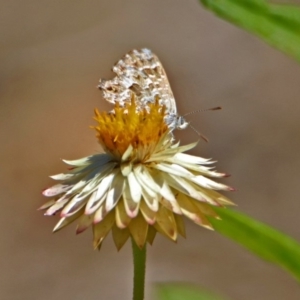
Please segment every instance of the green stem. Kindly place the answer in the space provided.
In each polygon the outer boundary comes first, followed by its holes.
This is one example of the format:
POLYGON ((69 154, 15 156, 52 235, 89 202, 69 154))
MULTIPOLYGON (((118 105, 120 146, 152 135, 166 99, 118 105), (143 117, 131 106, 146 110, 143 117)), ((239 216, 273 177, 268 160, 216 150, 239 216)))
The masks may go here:
POLYGON ((133 260, 134 264, 134 277, 133 296, 133 300, 143 300, 144 298, 145 273, 146 261, 146 245, 141 249, 137 246, 134 240, 132 239, 133 260))

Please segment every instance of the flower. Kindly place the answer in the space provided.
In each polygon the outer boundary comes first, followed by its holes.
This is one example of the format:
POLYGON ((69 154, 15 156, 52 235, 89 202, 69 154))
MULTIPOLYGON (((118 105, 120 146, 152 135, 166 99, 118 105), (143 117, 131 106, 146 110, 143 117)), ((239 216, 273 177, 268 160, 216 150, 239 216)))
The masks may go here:
POLYGON ((71 168, 68 173, 51 176, 51 178, 62 182, 43 191, 44 196, 53 198, 39 209, 46 209, 45 215, 53 215, 60 211, 60 219, 53 231, 57 231, 78 219, 77 233, 81 233, 91 225, 93 229, 94 247, 99 249, 108 232, 112 231, 113 239, 118 250, 122 247, 130 236, 134 239, 137 245, 142 248, 146 242, 152 244, 157 231, 175 242, 179 234, 185 237, 185 229, 182 216, 185 216, 201 226, 212 229, 208 217, 218 218, 212 206, 219 206, 232 205, 231 201, 215 190, 221 190, 230 191, 234 189, 214 181, 208 177, 223 177, 227 174, 215 172, 210 165, 214 161, 183 153, 193 148, 197 143, 182 146, 174 142, 173 134, 165 122, 165 107, 156 102, 149 105, 149 109, 138 109, 134 98, 122 108, 116 103, 113 113, 100 112, 95 109, 95 119, 99 124, 93 128, 97 131, 97 138, 106 153, 96 154, 73 161, 64 160, 71 168))

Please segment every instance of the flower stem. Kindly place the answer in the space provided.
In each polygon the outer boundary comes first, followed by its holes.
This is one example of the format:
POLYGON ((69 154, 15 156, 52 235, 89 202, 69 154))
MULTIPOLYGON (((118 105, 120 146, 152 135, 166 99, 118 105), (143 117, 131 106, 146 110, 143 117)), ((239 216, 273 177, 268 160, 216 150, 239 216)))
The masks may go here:
POLYGON ((137 246, 135 242, 132 237, 133 263, 134 261, 134 277, 133 296, 133 300, 143 300, 144 298, 145 273, 146 261, 146 245, 141 249, 137 246))

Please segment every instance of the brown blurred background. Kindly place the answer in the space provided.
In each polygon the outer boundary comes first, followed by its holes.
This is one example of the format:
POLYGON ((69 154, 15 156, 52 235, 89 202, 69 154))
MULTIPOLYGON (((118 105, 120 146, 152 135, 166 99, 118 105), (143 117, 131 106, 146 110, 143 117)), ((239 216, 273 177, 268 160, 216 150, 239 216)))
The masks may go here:
MULTIPOLYGON (((217 169, 233 174, 226 183, 238 188, 238 192, 230 194, 240 210, 300 240, 299 221, 300 206, 299 195, 300 161, 299 121, 300 67, 295 61, 265 44, 257 38, 219 19, 207 11, 196 1, 163 0, 125 1, 92 0, 78 1, 13 0, 2 3, 0 12, 1 100, 0 118, 1 126, 1 242, 0 251, 1 263, 0 298, 5 300, 34 299, 52 300, 111 299, 131 299, 132 279, 132 263, 130 242, 117 254, 110 236, 99 253, 92 250, 91 229, 76 238, 74 225, 54 235, 50 232, 58 218, 45 217, 35 210, 46 200, 41 195, 41 189, 52 184, 48 176, 66 170, 59 158, 74 159, 100 151, 91 129, 93 108, 108 109, 109 105, 105 103, 96 87, 99 78, 112 78, 111 67, 120 57, 133 48, 149 47, 159 56, 168 73, 180 113, 222 105, 223 111, 201 113, 191 116, 192 125, 211 140, 208 144, 202 141, 194 151, 197 155, 218 159, 217 169)), ((300 298, 300 289, 294 280, 284 271, 257 258, 226 238, 187 222, 187 240, 180 239, 177 245, 161 237, 157 238, 153 246, 148 248, 147 299, 155 299, 154 283, 167 281, 184 281, 208 288, 231 299, 295 300, 300 298)), ((184 143, 194 142, 199 137, 189 128, 184 132, 178 132, 178 138, 184 143)))

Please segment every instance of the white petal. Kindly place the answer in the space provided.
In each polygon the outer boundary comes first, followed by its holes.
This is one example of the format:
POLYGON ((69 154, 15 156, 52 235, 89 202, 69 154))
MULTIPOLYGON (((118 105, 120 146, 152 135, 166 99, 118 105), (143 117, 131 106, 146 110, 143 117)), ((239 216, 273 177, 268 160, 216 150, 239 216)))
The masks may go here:
POLYGON ((170 134, 167 130, 161 137, 156 145, 154 150, 153 153, 157 153, 155 152, 161 151, 162 147, 166 145, 168 143, 172 144, 171 143, 172 138, 173 140, 173 136, 174 135, 170 134))
POLYGON ((185 163, 178 161, 176 161, 172 159, 167 161, 174 162, 189 170, 195 171, 201 174, 211 177, 223 177, 227 174, 215 172, 210 170, 214 168, 212 167, 208 167, 200 165, 185 163))
MULTIPOLYGON (((159 198, 158 193, 152 189, 146 184, 144 182, 141 177, 141 173, 135 173, 137 181, 138 181, 142 189, 142 195, 144 200, 149 208, 153 211, 157 211, 159 207, 158 205, 159 201, 158 202, 159 198)), ((156 184, 153 180, 153 184, 155 184, 156 186, 156 184)), ((137 169, 136 167, 135 171, 137 169)))
POLYGON ((225 205, 234 205, 228 198, 218 192, 213 190, 209 190, 201 187, 199 187, 199 190, 208 203, 216 206, 225 205))
POLYGON ((86 193, 85 192, 96 189, 100 181, 108 175, 112 170, 115 167, 116 163, 112 163, 101 167, 101 171, 98 172, 98 171, 95 172, 97 176, 91 175, 92 176, 87 176, 83 179, 85 180, 89 180, 89 183, 83 188, 82 192, 86 193), (89 177, 91 177, 90 181, 89 178, 89 177), (97 174, 98 173, 100 174, 97 174))
POLYGON ((212 180, 203 176, 199 175, 200 176, 195 176, 189 180, 205 188, 219 190, 231 190, 229 187, 224 184, 219 183, 212 180))
POLYGON ((157 153, 158 154, 154 154, 149 157, 150 158, 146 160, 147 163, 151 162, 155 162, 157 161, 159 162, 168 160, 172 158, 177 151, 176 150, 172 150, 170 154, 170 152, 165 152, 165 151, 157 153))
MULTIPOLYGON (((87 174, 84 180, 88 181, 88 180, 93 178, 96 176, 101 176, 103 172, 104 173, 106 174, 109 172, 115 167, 117 163, 115 162, 111 162, 109 163, 98 165, 97 164, 89 165, 89 166, 85 168, 84 172, 87 174)), ((83 170, 82 171, 83 173, 83 170)))
POLYGON ((85 157, 75 160, 66 160, 62 159, 63 162, 71 166, 80 166, 89 164, 89 160, 90 156, 86 157, 85 157))
POLYGON ((61 213, 61 217, 68 217, 74 214, 80 210, 86 203, 85 199, 84 198, 79 199, 79 200, 74 197, 64 208, 61 213))
POLYGON ((184 153, 178 153, 172 158, 176 161, 185 162, 183 163, 198 164, 211 164, 215 162, 210 159, 208 159, 191 155, 184 153))
POLYGON ((65 173, 60 173, 62 174, 58 174, 50 176, 49 177, 55 180, 64 180, 72 178, 74 175, 75 174, 65 173))
POLYGON ((153 211, 157 212, 159 208, 159 198, 157 194, 156 194, 153 196, 149 195, 146 189, 142 188, 142 193, 143 199, 149 208, 153 211))
POLYGON ((176 199, 172 191, 167 183, 162 176, 155 176, 153 179, 160 188, 160 190, 159 192, 162 197, 171 202, 175 202, 176 200, 176 199))
POLYGON ((46 209, 50 207, 57 202, 53 199, 49 201, 48 201, 40 207, 39 206, 38 210, 42 210, 46 209))
POLYGON ((108 213, 105 208, 103 204, 96 212, 94 216, 94 218, 93 223, 96 224, 102 221, 107 214, 108 213))
POLYGON ((105 175, 104 174, 100 174, 103 175, 95 178, 92 178, 89 182, 88 181, 82 190, 81 190, 80 194, 91 192, 94 190, 105 175))
POLYGON ((62 193, 64 193, 69 190, 70 190, 72 186, 71 185, 57 184, 43 191, 42 194, 47 197, 52 197, 58 195, 62 193))
POLYGON ((89 215, 95 212, 106 199, 107 194, 106 193, 100 198, 96 198, 97 192, 98 191, 94 191, 91 196, 87 202, 85 210, 85 214, 89 215))
POLYGON ((177 201, 169 201, 162 197, 160 200, 160 204, 161 204, 169 210, 174 212, 174 213, 179 215, 182 214, 181 208, 180 207, 177 201))
POLYGON ((125 186, 123 194, 124 204, 127 215, 131 218, 133 218, 137 216, 139 209, 139 203, 141 202, 137 202, 133 201, 130 190, 128 186, 125 181, 125 186))
POLYGON ((93 220, 94 219, 90 216, 86 215, 83 215, 79 218, 77 227, 76 232, 76 234, 82 233, 84 231, 92 224, 93 220))
POLYGON ((57 232, 59 230, 63 228, 80 217, 82 215, 83 211, 81 210, 79 211, 73 215, 69 217, 61 218, 60 220, 55 226, 53 230, 53 232, 57 232))
POLYGON ((108 190, 116 174, 116 170, 105 177, 104 178, 100 183, 97 189, 97 193, 95 197, 94 201, 96 201, 102 197, 108 190))
POLYGON ((151 155, 146 161, 146 162, 163 161, 169 159, 171 157, 172 157, 178 152, 177 149, 176 149, 169 148, 162 151, 151 155))
MULTIPOLYGON (((89 190, 84 192, 83 189, 80 193, 76 194, 75 195, 70 202, 69 206, 75 205, 75 203, 78 203, 83 201, 83 200, 87 201, 87 199, 85 198, 89 197, 89 196, 93 191, 94 190, 89 190)), ((71 197, 69 196, 68 196, 69 198, 71 197)))
POLYGON ((136 152, 137 160, 138 161, 144 161, 145 158, 148 153, 153 153, 153 148, 154 148, 153 146, 155 145, 147 145, 149 146, 139 147, 137 153, 136 152))
POLYGON ((118 164, 114 162, 113 162, 102 166, 96 170, 95 171, 95 172, 97 176, 97 180, 100 180, 106 176, 116 168, 114 167, 118 164))
POLYGON ((194 148, 198 143, 198 141, 190 144, 178 147, 176 147, 176 148, 179 154, 180 151, 181 152, 185 152, 194 148))
POLYGON ((178 142, 174 144, 170 143, 170 148, 178 148, 180 144, 179 140, 178 142))
POLYGON ((58 202, 57 202, 53 205, 46 211, 44 215, 46 216, 50 216, 55 214, 58 211, 63 208, 66 203, 67 203, 69 199, 65 199, 65 200, 58 202))
POLYGON ((75 160, 63 160, 66 164, 77 167, 91 164, 96 163, 102 165, 100 164, 105 164, 113 159, 112 158, 110 155, 101 153, 103 154, 90 155, 92 156, 85 157, 75 160))
POLYGON ((153 167, 164 172, 178 176, 191 178, 191 177, 195 176, 193 174, 181 166, 176 164, 170 164, 162 163, 158 163, 153 167))
POLYGON ((130 194, 133 201, 137 203, 141 200, 141 187, 134 174, 134 172, 132 172, 127 176, 127 180, 130 191, 130 194))
MULTIPOLYGON (((140 167, 140 169, 138 168, 134 168, 135 172, 139 171, 137 175, 136 176, 137 179, 142 182, 144 187, 149 189, 156 193, 156 194, 160 192, 160 188, 154 180, 148 171, 146 167, 140 167)), ((151 192, 147 190, 147 191, 151 196, 151 192)))
MULTIPOLYGON (((198 142, 187 145, 178 147, 178 145, 174 145, 165 149, 162 151, 156 151, 158 152, 151 155, 151 157, 145 162, 162 161, 167 160, 171 158, 178 153, 187 151, 193 148, 197 145, 198 142)), ((159 148, 158 150, 160 150, 159 148)))
POLYGON ((80 181, 75 184, 76 185, 70 186, 72 187, 71 189, 67 191, 66 195, 70 195, 76 192, 76 191, 80 189, 86 185, 86 181, 84 180, 80 180, 80 181))
POLYGON ((156 211, 154 211, 145 204, 145 202, 141 202, 140 206, 140 210, 143 215, 144 218, 147 223, 151 225, 154 225, 156 220, 156 211))
MULTIPOLYGON (((115 162, 108 162, 103 160, 99 160, 99 161, 95 160, 95 161, 87 165, 85 165, 81 167, 77 167, 69 172, 75 176, 69 180, 68 183, 73 183, 76 181, 78 181, 78 177, 80 177, 80 180, 84 180, 87 181, 92 178, 99 175, 99 174, 107 172, 115 167, 117 163, 115 162)), ((111 157, 107 157, 108 160, 111 157)))
POLYGON ((123 154, 121 160, 123 162, 127 160, 130 156, 132 152, 133 148, 134 147, 130 144, 126 150, 123 154))
MULTIPOLYGON (((153 189, 150 187, 149 181, 148 184, 143 181, 141 177, 142 176, 136 176, 136 178, 140 184, 142 188, 142 190, 145 190, 149 196, 153 198, 157 198, 157 196, 158 192, 157 192, 153 189)), ((157 186, 157 190, 159 188, 154 181, 153 180, 153 185, 154 183, 156 187, 157 186)))
POLYGON ((128 162, 126 163, 122 163, 120 167, 121 171, 123 175, 124 176, 128 176, 128 175, 132 170, 133 165, 132 162, 128 162))
POLYGON ((178 177, 171 175, 165 174, 164 176, 167 181, 169 185, 181 192, 190 196, 191 197, 200 201, 202 201, 206 202, 201 193, 196 190, 192 185, 187 182, 184 178, 178 177))
MULTIPOLYGON (((93 191, 93 189, 89 188, 87 188, 88 184, 80 193, 76 195, 64 209, 62 212, 62 216, 67 216, 74 213, 75 212, 88 202, 87 198, 93 191)), ((94 200, 95 201, 99 200, 107 191, 115 175, 115 171, 102 180, 98 187, 97 193, 96 194, 94 200)), ((99 181, 95 181, 92 186, 96 186, 94 185, 99 181)))
POLYGON ((117 204, 119 200, 122 195, 124 188, 124 177, 120 173, 116 175, 111 185, 111 189, 108 191, 106 201, 106 210, 109 211, 117 204))
POLYGON ((205 175, 210 177, 221 178, 227 176, 227 174, 225 173, 221 173, 214 171, 207 171, 205 174, 205 175))

